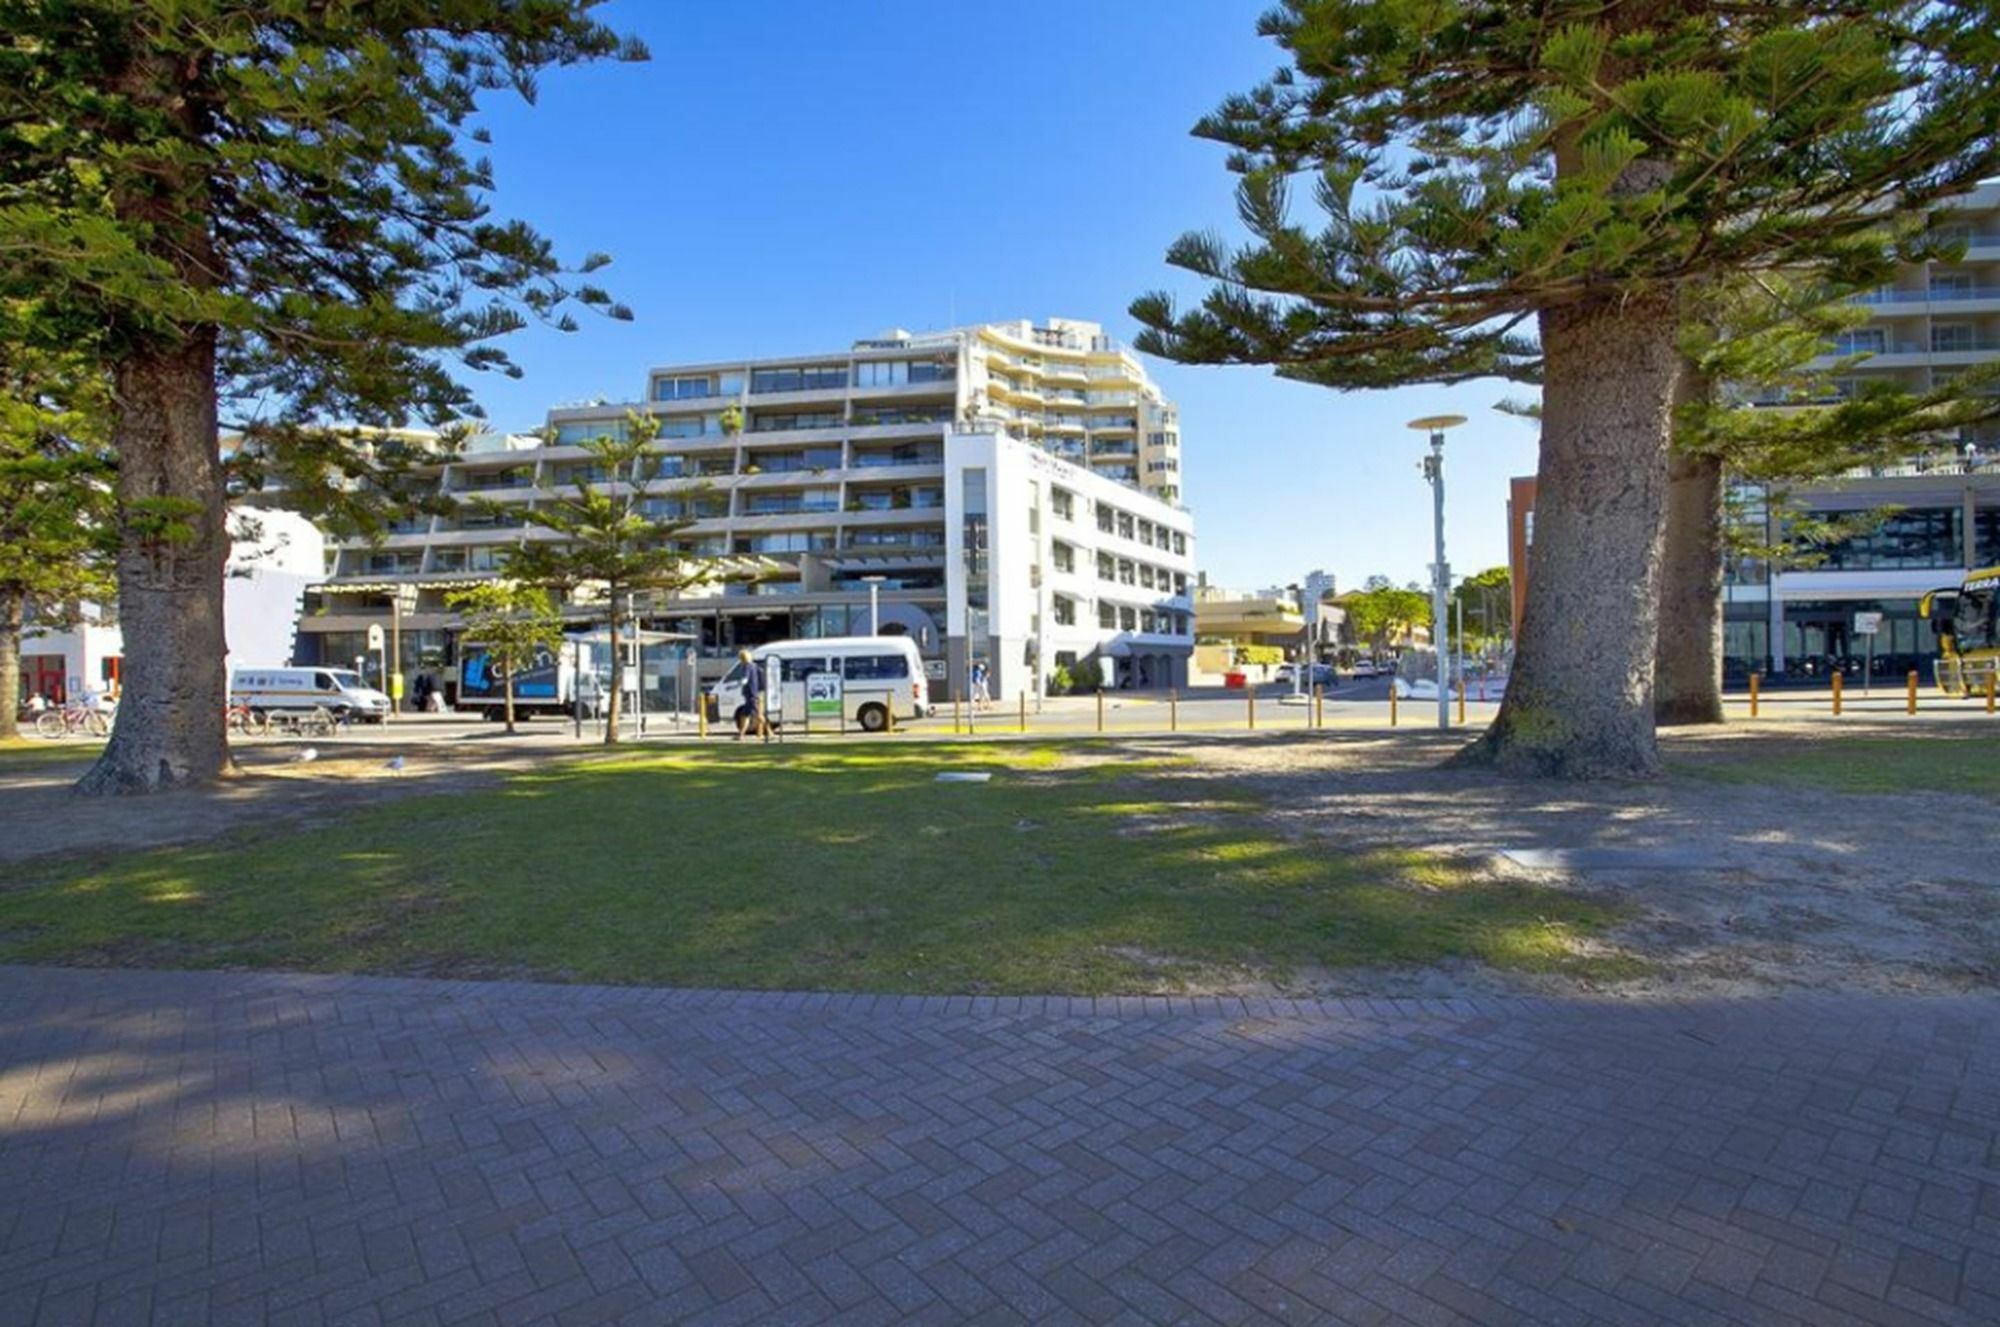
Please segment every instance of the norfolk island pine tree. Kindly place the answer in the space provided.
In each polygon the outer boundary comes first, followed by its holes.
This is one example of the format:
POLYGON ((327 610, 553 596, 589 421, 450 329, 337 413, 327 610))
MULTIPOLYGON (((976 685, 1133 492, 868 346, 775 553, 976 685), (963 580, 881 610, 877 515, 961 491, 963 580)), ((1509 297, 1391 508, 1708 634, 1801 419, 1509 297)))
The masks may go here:
POLYGON ((1389 0, 1286 0, 1259 22, 1291 58, 1267 84, 1227 100, 1194 131, 1229 146, 1246 246, 1192 233, 1169 249, 1169 262, 1214 282, 1198 306, 1183 313, 1161 292, 1134 301, 1141 348, 1186 363, 1273 364, 1281 375, 1343 389, 1504 377, 1543 385, 1537 532, 1514 677, 1494 725, 1459 758, 1522 773, 1577 777, 1656 773, 1653 691, 1662 524, 1671 418, 1682 383, 1678 334, 1686 300, 1708 279, 1767 270, 1811 270, 1834 280, 1879 262, 1879 217, 1892 207, 1921 208, 1970 188, 1999 164, 2000 2, 1714 5, 1700 1, 1417 4, 1389 0), (1291 219, 1291 185, 1308 180, 1326 225, 1312 231, 1291 219))
MULTIPOLYGON (((127 644, 120 720, 101 760, 77 785, 82 792, 142 792, 213 780, 225 769, 223 593, 225 468, 218 449, 218 419, 240 411, 266 470, 287 471, 310 422, 441 423, 477 413, 456 370, 514 369, 492 341, 532 317, 571 327, 571 303, 629 318, 599 287, 574 281, 535 231, 488 215, 489 167, 466 151, 484 133, 468 124, 481 93, 508 88, 531 98, 539 69, 606 57, 643 58, 643 49, 589 18, 597 0, 378 0, 366 5, 327 5, 308 0, 105 0, 83 6, 0 0, 0 220, 0 298, 37 298, 48 314, 25 333, 45 345, 79 322, 99 329, 114 404, 109 435, 118 465, 118 596, 127 644)), ((327 473, 323 454, 305 457, 307 473, 327 473)))

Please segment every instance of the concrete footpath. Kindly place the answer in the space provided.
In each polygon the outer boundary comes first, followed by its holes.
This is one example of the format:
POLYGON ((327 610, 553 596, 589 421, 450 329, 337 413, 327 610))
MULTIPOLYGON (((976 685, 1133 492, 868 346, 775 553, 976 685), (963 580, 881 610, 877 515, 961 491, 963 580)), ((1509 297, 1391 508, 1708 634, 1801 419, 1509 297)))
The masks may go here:
POLYGON ((804 996, 301 976, 0 968, 0 1321, 6 1324, 1323 1321, 1375 1324, 1989 1324, 2000 1320, 2000 999, 1784 998, 1732 1004, 995 999, 804 996))

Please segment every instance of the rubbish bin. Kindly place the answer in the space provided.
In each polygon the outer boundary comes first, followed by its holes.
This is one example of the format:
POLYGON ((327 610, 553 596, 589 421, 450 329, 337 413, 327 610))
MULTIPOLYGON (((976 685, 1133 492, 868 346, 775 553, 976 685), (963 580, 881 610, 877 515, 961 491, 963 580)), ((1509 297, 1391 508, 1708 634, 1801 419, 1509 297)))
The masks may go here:
POLYGON ((1245 673, 1240 671, 1231 671, 1224 674, 1224 684, 1226 689, 1245 689, 1247 682, 1247 677, 1245 673))

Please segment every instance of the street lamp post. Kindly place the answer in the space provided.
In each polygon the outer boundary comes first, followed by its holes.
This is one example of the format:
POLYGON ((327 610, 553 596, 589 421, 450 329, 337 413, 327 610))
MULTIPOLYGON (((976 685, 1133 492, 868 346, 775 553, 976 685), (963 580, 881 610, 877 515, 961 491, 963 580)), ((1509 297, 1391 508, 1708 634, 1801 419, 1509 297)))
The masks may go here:
POLYGON ((879 616, 879 589, 885 578, 882 574, 873 574, 860 577, 869 587, 870 617, 870 636, 881 636, 879 616))
POLYGON ((1437 691, 1438 728, 1442 731, 1450 729, 1450 718, 1448 670, 1450 634, 1447 605, 1450 577, 1444 534, 1445 495, 1443 465, 1444 432, 1467 421, 1462 415, 1436 415, 1409 421, 1408 428, 1427 432, 1431 454, 1422 461, 1422 472, 1432 487, 1434 500, 1433 643, 1438 666, 1437 691))

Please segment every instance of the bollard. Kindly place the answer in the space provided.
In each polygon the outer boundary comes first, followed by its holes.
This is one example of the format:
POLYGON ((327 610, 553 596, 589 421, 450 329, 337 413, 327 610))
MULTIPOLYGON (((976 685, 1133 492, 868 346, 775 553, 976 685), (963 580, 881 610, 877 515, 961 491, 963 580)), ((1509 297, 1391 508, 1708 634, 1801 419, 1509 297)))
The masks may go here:
POLYGON ((1104 730, 1104 694, 1101 686, 1096 693, 1096 732, 1102 734, 1104 730))
POLYGON ((960 698, 959 693, 954 689, 952 696, 953 720, 953 731, 955 735, 961 734, 960 698))
POLYGON ((1464 680, 1462 676, 1458 679, 1457 710, 1457 722, 1459 726, 1464 726, 1466 722, 1466 689, 1464 680))
POLYGON ((1841 672, 1835 671, 1832 675, 1831 683, 1832 687, 1832 713, 1838 717, 1842 712, 1843 678, 1841 672))
POLYGON ((2000 683, 2000 665, 1988 673, 1986 685, 1986 714, 1993 715, 1996 711, 1996 683, 2000 683))
POLYGON ((706 739, 708 735, 707 708, 706 697, 698 697, 698 736, 702 739, 706 739))
POLYGON ((884 733, 892 735, 895 731, 895 702, 893 694, 885 708, 885 724, 884 733))
POLYGON ((1320 684, 1315 684, 1313 690, 1311 718, 1308 727, 1316 729, 1323 728, 1323 693, 1320 684))
POLYGON ((1759 713, 1760 689, 1761 674, 1753 671, 1749 676, 1749 714, 1752 719, 1758 718, 1759 713))
POLYGON ((1177 713, 1177 690, 1170 689, 1169 697, 1170 717, 1170 732, 1177 732, 1178 728, 1177 713))
POLYGON ((1254 731, 1256 726, 1255 711, 1255 694, 1254 689, 1246 687, 1247 717, 1248 730, 1254 731))
POLYGON ((1392 678, 1389 696, 1389 721, 1392 728, 1398 725, 1398 705, 1397 694, 1394 683, 1392 678))
POLYGON ((1911 715, 1915 715, 1917 711, 1919 680, 1919 670, 1911 670, 1908 674, 1906 688, 1906 712, 1911 715))

